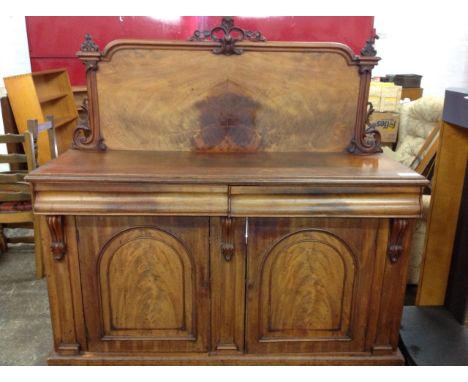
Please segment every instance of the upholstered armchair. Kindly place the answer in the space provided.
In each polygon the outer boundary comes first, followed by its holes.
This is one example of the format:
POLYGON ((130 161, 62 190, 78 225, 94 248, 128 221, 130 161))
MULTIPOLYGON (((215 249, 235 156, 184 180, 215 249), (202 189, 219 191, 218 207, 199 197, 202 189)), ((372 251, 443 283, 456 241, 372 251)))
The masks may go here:
MULTIPOLYGON (((400 114, 400 121, 398 141, 395 151, 387 147, 384 148, 384 153, 403 164, 415 169, 418 162, 417 156, 421 154, 421 149, 433 130, 439 126, 441 122, 443 106, 443 97, 425 96, 417 100, 401 105, 400 114)), ((408 274, 408 284, 418 284, 420 269, 425 249, 426 227, 427 219, 430 203, 430 195, 423 195, 423 217, 417 222, 413 237, 410 258, 410 264, 408 274)))

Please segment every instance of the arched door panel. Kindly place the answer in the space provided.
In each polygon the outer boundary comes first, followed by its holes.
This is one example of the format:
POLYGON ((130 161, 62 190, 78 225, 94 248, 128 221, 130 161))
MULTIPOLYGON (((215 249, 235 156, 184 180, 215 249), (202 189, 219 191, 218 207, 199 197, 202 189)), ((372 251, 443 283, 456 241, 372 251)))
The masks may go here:
POLYGON ((209 248, 208 243, 208 218, 130 217, 77 217, 77 227, 80 235, 90 240, 79 243, 79 254, 83 277, 83 291, 89 351, 165 351, 203 351, 207 349, 209 324, 205 319, 209 312, 208 273, 209 248), (92 272, 83 272, 91 267, 92 272))
POLYGON ((372 278, 374 244, 369 247, 369 235, 374 236, 376 231, 369 230, 368 223, 360 226, 357 220, 354 229, 341 225, 338 219, 253 219, 249 220, 249 242, 247 250, 248 266, 247 297, 247 345, 249 352, 306 352, 339 351, 348 352, 364 350, 364 342, 360 333, 364 333, 368 307, 365 299, 369 292, 372 278))

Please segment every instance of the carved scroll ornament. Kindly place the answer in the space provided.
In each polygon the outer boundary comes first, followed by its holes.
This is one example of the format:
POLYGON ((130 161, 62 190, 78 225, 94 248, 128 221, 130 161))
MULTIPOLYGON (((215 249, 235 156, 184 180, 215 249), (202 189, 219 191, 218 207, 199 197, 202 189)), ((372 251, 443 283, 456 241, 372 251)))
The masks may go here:
POLYGON ((368 108, 365 123, 364 135, 361 137, 357 137, 352 139, 350 144, 347 149, 349 153, 358 154, 364 154, 381 153, 382 149, 380 145, 381 143, 381 137, 380 133, 369 121, 370 117, 375 110, 371 102, 367 102, 368 108))
MULTIPOLYGON (((93 141, 94 141, 93 130, 89 128, 89 126, 82 124, 83 125, 78 125, 75 129, 73 133, 73 148, 78 148, 76 149, 84 148, 88 145, 92 145, 93 141)), ((96 140, 95 146, 91 146, 91 149, 94 149, 98 151, 106 151, 107 147, 102 136, 96 140)))
POLYGON ((84 149, 102 151, 106 151, 107 147, 104 143, 104 139, 100 135, 98 107, 97 97, 96 72, 98 69, 98 64, 102 56, 98 46, 94 41, 89 33, 86 33, 84 40, 81 45, 80 50, 77 54, 86 66, 86 70, 88 94, 88 100, 87 111, 89 123, 78 125, 75 129, 73 135, 73 148, 80 149, 84 149))
POLYGON ((381 137, 379 132, 369 122, 369 118, 374 110, 371 103, 366 101, 368 98, 372 69, 380 58, 376 57, 377 52, 374 47, 375 40, 379 38, 374 29, 364 48, 360 51, 361 55, 356 57, 359 63, 359 74, 361 78, 361 82, 359 96, 359 113, 358 121, 356 125, 355 135, 348 146, 347 151, 353 154, 364 155, 378 153, 382 153, 381 142, 381 137), (367 115, 365 112, 366 103, 367 102, 367 115))
POLYGON ((230 17, 224 17, 221 22, 221 25, 209 30, 202 31, 198 30, 195 31, 189 41, 205 41, 210 40, 219 43, 219 46, 213 49, 213 54, 219 54, 230 55, 235 54, 240 55, 243 49, 236 47, 236 43, 244 40, 257 41, 267 41, 260 31, 249 31, 234 25, 234 20, 230 17))

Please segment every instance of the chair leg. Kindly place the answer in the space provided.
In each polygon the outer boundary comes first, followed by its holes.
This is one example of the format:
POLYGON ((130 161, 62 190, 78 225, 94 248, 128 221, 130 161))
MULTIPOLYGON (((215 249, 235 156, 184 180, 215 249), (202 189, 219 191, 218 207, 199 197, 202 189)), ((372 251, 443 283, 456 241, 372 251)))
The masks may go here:
POLYGON ((0 224, 0 253, 6 252, 8 248, 7 241, 7 240, 4 234, 3 229, 4 228, 2 224, 0 224))
POLYGON ((37 217, 34 217, 34 223, 33 221, 34 231, 35 263, 35 269, 36 279, 40 279, 44 277, 44 269, 42 251, 42 246, 40 237, 39 220, 37 217))

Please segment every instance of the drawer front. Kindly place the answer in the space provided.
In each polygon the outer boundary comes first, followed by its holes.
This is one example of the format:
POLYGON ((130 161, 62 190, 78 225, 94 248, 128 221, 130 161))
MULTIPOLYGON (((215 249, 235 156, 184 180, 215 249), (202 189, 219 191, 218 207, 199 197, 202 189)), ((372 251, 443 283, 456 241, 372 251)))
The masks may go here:
POLYGON ((233 186, 230 191, 230 212, 232 216, 271 217, 317 217, 358 218, 403 217, 420 217, 421 212, 420 187, 401 187, 397 189, 369 187, 350 187, 342 186, 338 188, 328 187, 310 187, 278 186, 272 187, 250 186, 233 186))
POLYGON ((247 350, 253 353, 284 352, 358 352, 365 351, 366 328, 369 320, 369 301, 372 288, 373 270, 377 261, 376 246, 379 224, 378 219, 314 219, 250 218, 249 223, 249 243, 247 249, 248 268, 247 287, 247 350))
POLYGON ((100 352, 142 352, 203 351, 208 350, 209 312, 209 243, 209 218, 153 217, 91 217, 81 216, 76 218, 79 241, 78 247, 83 294, 85 322, 88 338, 88 350, 100 352))

